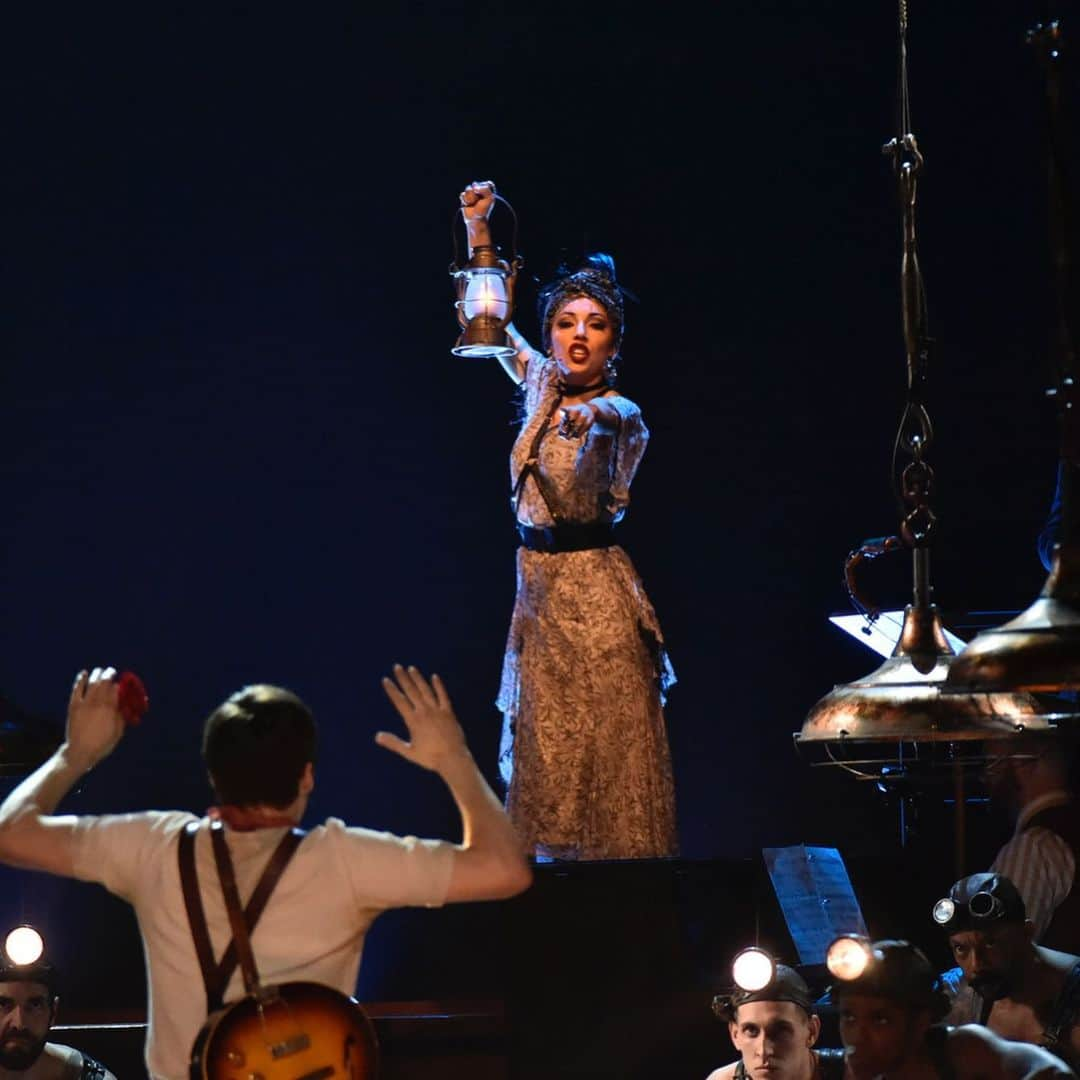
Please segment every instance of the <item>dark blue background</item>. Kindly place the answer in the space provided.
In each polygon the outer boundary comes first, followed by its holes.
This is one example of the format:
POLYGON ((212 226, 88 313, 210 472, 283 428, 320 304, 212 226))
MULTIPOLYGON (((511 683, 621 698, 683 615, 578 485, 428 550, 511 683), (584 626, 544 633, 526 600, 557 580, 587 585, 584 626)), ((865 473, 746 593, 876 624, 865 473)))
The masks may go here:
MULTIPOLYGON (((519 213, 524 269, 518 323, 535 341, 535 280, 587 246, 614 252, 622 279, 642 300, 629 309, 622 382, 652 429, 625 537, 662 621, 679 678, 668 709, 684 855, 750 857, 762 846, 817 841, 857 854, 892 842, 890 812, 847 778, 810 771, 790 746, 808 708, 831 686, 868 672, 877 661, 825 621, 844 607, 842 559, 863 537, 896 531, 888 462, 905 380, 898 296, 899 214, 883 143, 895 133, 895 12, 889 3, 756 1, 701 11, 474 7, 416 5, 372 14, 352 5, 100 9, 70 4, 10 20, 6 127, 0 560, 0 692, 21 709, 61 721, 70 678, 80 666, 109 663, 139 671, 152 694, 152 713, 64 805, 80 812, 208 804, 197 748, 202 717, 227 693, 251 680, 287 684, 313 704, 324 734, 311 820, 331 813, 380 828, 456 838, 457 816, 439 783, 371 745, 374 731, 395 722, 378 680, 397 659, 444 675, 479 761, 493 779, 500 717, 493 706, 514 585, 506 458, 513 435, 511 387, 493 364, 452 358, 451 225, 458 190, 471 179, 494 178, 519 213)), ((931 394, 941 527, 933 574, 945 611, 1025 607, 1043 582, 1034 542, 1053 488, 1055 417, 1042 392, 1051 381, 1040 71, 1021 41, 1040 5, 911 4, 912 123, 927 161, 919 196, 919 231, 934 337, 931 394)), ((63 941, 132 936, 117 907, 84 888, 5 872, 10 912, 48 922, 63 941), (107 927, 87 936, 76 910, 107 927)), ((907 601, 907 556, 866 579, 883 602, 907 601)))

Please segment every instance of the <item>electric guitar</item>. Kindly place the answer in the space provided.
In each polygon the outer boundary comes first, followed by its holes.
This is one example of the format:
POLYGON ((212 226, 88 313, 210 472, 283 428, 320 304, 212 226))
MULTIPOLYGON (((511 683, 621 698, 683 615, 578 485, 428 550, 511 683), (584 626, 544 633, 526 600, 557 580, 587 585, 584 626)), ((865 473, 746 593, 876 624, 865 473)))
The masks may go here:
POLYGON ((241 999, 210 1015, 195 1041, 190 1062, 190 1080, 376 1080, 378 1067, 378 1047, 373 1025, 360 1005, 353 999, 327 986, 310 982, 294 982, 266 988, 257 987, 241 999))
POLYGON ((233 938, 220 963, 215 965, 199 891, 194 856, 194 836, 199 824, 189 826, 180 834, 179 865, 184 898, 211 1011, 191 1049, 189 1080, 376 1080, 379 1053, 374 1028, 356 1000, 324 984, 296 981, 275 986, 262 986, 249 937, 273 888, 304 834, 294 829, 284 835, 256 886, 246 910, 241 907, 232 861, 220 821, 213 821, 209 830, 219 879, 233 938), (243 976, 245 997, 222 1007, 216 1007, 238 962, 243 976))

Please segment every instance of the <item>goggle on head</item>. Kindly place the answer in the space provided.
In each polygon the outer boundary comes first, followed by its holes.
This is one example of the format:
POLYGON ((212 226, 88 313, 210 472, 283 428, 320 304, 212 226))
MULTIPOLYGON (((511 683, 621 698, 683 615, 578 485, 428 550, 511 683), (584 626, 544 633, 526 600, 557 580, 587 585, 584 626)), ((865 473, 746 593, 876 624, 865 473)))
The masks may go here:
POLYGON ((961 923, 970 924, 989 923, 1002 920, 1006 916, 1007 912, 1004 902, 990 891, 982 890, 973 894, 966 903, 947 897, 940 899, 934 904, 931 914, 935 923, 947 930, 956 927, 961 923))

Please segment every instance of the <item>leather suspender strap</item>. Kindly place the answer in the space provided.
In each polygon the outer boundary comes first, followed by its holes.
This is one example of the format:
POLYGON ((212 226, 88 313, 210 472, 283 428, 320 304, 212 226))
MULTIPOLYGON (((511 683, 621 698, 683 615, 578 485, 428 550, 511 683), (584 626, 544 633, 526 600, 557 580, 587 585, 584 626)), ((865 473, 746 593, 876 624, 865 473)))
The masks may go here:
POLYGON ((1053 1013, 1040 1041, 1041 1045, 1055 1053, 1061 1053, 1056 1047, 1067 1039, 1068 1032, 1075 1024, 1080 1007, 1080 960, 1069 972, 1053 1008, 1053 1013))
POLYGON ((222 1005, 220 988, 217 983, 217 966, 214 961, 205 914, 198 886, 194 847, 195 835, 199 828, 199 822, 189 822, 181 832, 179 838, 179 867, 183 896, 193 939, 206 991, 208 1013, 216 1011, 222 1005))
MULTIPOLYGON (((273 890, 287 865, 306 833, 299 828, 292 828, 282 838, 266 866, 244 910, 244 920, 248 935, 253 933, 273 890)), ((238 963, 238 952, 234 928, 234 937, 227 947, 219 967, 219 978, 220 992, 222 996, 238 963)), ((225 858, 230 859, 222 832, 221 837, 225 858)), ((215 823, 220 833, 220 823, 215 823)))
POLYGON ((224 836, 224 827, 220 821, 212 821, 210 828, 213 849, 218 875, 233 936, 231 944, 235 947, 242 973, 246 992, 251 995, 258 988, 258 974, 250 942, 250 934, 239 898, 232 862, 224 836))
POLYGON ((238 923, 233 919, 234 908, 238 915, 240 908, 234 873, 220 822, 212 823, 211 836, 219 877, 221 881, 233 935, 219 964, 215 964, 197 880, 194 855, 194 839, 201 823, 191 822, 181 834, 179 855, 182 887, 190 925, 206 988, 208 1013, 222 1008, 224 993, 239 960, 243 965, 245 948, 251 966, 244 971, 245 988, 250 992, 258 976, 250 946, 250 938, 283 871, 305 835, 304 830, 293 828, 283 836, 262 874, 239 921, 242 932, 237 932, 238 923), (253 980, 249 985, 249 973, 253 980))

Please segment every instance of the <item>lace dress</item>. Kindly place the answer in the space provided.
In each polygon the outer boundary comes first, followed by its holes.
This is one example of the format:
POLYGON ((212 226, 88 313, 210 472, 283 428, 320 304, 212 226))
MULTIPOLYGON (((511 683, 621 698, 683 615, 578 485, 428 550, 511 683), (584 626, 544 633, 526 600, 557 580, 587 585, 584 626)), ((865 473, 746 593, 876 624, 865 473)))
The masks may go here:
MULTIPOLYGON (((508 785, 507 808, 528 852, 536 850, 559 858, 606 859, 669 856, 677 852, 672 771, 662 708, 665 692, 675 681, 657 618, 632 563, 622 547, 551 553, 518 548, 517 587, 497 704, 505 715, 499 766, 508 785)), ((557 412, 537 454, 549 497, 565 523, 617 522, 629 502, 629 488, 649 437, 636 404, 616 394, 605 398, 622 418, 616 434, 594 429, 571 440, 557 435, 557 412)), ((511 454, 511 481, 515 489, 538 431, 546 424, 559 395, 556 364, 537 355, 528 365, 525 387, 525 418, 511 454)), ((552 516, 532 476, 524 481, 517 500, 517 521, 537 528, 553 525, 552 516)))

